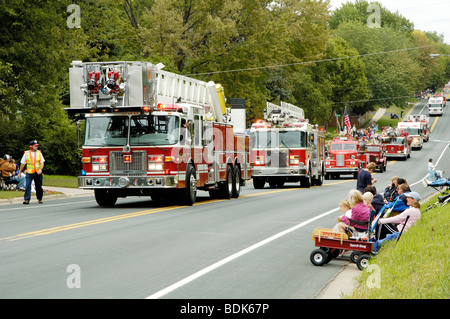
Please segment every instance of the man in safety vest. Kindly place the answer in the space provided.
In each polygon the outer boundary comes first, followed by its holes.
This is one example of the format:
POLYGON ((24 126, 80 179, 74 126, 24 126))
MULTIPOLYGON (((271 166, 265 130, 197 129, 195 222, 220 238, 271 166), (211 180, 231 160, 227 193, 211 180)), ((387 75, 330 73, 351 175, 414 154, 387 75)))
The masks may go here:
POLYGON ((39 204, 42 204, 43 190, 42 186, 43 180, 42 173, 44 166, 45 161, 41 151, 37 149, 39 145, 35 139, 29 143, 30 150, 24 152, 24 154, 22 158, 18 176, 20 178, 22 171, 26 168, 26 182, 24 200, 23 204, 29 204, 31 196, 31 191, 32 181, 36 182, 35 183, 36 195, 39 204))

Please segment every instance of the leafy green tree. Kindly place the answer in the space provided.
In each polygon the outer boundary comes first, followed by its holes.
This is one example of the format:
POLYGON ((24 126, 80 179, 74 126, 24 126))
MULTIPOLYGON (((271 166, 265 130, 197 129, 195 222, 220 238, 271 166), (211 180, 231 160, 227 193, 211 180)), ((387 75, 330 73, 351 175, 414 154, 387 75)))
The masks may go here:
POLYGON ((363 24, 367 25, 368 20, 370 20, 372 14, 376 12, 368 5, 376 5, 379 9, 379 17, 380 27, 388 27, 394 30, 394 31, 408 35, 414 30, 414 24, 397 12, 392 12, 376 1, 356 0, 358 1, 344 3, 341 7, 334 10, 331 15, 329 24, 331 29, 337 29, 340 23, 348 21, 357 21, 363 24))
POLYGON ((369 94, 372 101, 365 104, 365 109, 360 112, 373 109, 374 105, 389 106, 394 103, 400 106, 404 106, 408 96, 412 96, 418 87, 420 87, 420 78, 422 75, 423 69, 414 57, 416 49, 412 50, 405 50, 403 49, 414 48, 414 45, 409 37, 388 27, 378 28, 369 28, 365 25, 357 21, 349 21, 341 23, 335 31, 336 35, 344 38, 349 45, 357 50, 362 57, 365 65, 365 73, 367 78, 369 89, 369 94))

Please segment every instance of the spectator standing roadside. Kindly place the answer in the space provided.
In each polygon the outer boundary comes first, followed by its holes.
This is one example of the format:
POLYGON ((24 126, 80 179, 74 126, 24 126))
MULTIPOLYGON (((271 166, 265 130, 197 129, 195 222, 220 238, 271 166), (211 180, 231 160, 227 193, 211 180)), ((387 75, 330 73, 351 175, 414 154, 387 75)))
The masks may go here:
POLYGON ((433 180, 434 173, 435 169, 435 165, 431 162, 434 161, 430 158, 427 166, 428 174, 428 179, 431 183, 433 180))
POLYGON ((368 186, 371 186, 378 181, 374 178, 372 176, 376 168, 376 164, 372 162, 370 162, 365 169, 361 169, 358 175, 356 189, 362 193, 364 193, 364 189, 368 186))
POLYGON ((35 181, 36 195, 39 204, 42 204, 43 190, 42 186, 43 182, 42 172, 44 167, 45 160, 41 152, 38 148, 39 145, 35 139, 29 143, 30 150, 24 152, 24 154, 22 158, 18 176, 20 178, 22 172, 26 167, 26 182, 24 200, 23 204, 29 204, 31 196, 31 191, 32 181, 35 181))

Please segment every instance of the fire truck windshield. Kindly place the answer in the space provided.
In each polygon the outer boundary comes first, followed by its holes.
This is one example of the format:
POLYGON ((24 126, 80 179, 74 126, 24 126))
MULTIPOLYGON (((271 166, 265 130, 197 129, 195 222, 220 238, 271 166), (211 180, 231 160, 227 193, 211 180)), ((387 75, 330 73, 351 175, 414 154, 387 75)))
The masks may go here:
POLYGON ((382 138, 382 143, 385 144, 395 144, 400 145, 404 143, 404 137, 390 137, 386 138, 382 138))
POLYGON ((137 116, 110 116, 92 117, 86 118, 84 145, 89 146, 122 146, 127 145, 128 140, 130 146, 163 145, 174 144, 178 142, 178 135, 179 117, 174 116, 135 115, 137 116))
POLYGON ((356 150, 356 144, 352 143, 332 143, 330 146, 330 151, 345 150, 349 151, 353 151, 356 150))
POLYGON ((404 128, 401 130, 405 133, 408 133, 410 135, 420 135, 422 132, 422 130, 418 128, 404 128))
POLYGON ((369 152, 380 152, 380 147, 378 146, 367 146, 366 149, 369 152))
POLYGON ((269 148, 299 148, 306 147, 306 132, 302 131, 257 131, 252 138, 252 143, 254 148, 262 149, 269 148))

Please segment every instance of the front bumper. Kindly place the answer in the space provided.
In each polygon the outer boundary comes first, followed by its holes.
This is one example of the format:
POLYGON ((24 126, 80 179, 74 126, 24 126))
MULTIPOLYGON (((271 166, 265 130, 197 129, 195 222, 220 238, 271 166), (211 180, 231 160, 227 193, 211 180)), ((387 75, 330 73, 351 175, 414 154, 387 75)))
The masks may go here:
POLYGON ((352 168, 346 167, 327 167, 326 170, 327 173, 338 173, 347 174, 351 174, 355 173, 359 171, 358 167, 350 167, 352 168))
POLYGON ((252 177, 272 177, 289 176, 296 177, 305 176, 307 175, 305 167, 301 168, 297 167, 293 167, 273 168, 260 167, 256 168, 252 168, 252 177))
POLYGON ((78 187, 84 189, 137 189, 176 188, 178 184, 177 176, 166 176, 161 176, 116 176, 112 177, 108 176, 78 176, 78 187))
POLYGON ((403 153, 387 153, 386 156, 387 157, 403 158, 406 158, 407 156, 407 154, 403 153))

